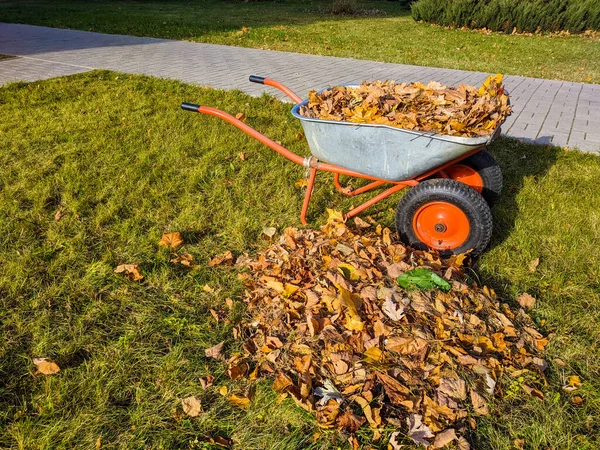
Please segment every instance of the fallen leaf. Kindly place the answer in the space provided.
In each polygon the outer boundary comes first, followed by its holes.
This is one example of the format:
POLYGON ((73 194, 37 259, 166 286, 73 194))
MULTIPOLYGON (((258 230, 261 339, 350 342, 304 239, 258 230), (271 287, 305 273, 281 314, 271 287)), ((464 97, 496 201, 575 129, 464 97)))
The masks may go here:
POLYGON ((227 398, 230 403, 235 406, 242 409, 247 409, 250 405, 250 399, 245 396, 237 395, 238 394, 233 394, 228 397, 227 398))
POLYGON ((451 442, 457 439, 456 433, 454 428, 449 428, 436 435, 433 443, 433 447, 438 448, 442 448, 451 442))
POLYGON ((205 390, 213 384, 215 377, 211 375, 208 375, 204 377, 200 377, 199 381, 201 386, 205 390))
POLYGON ((394 321, 398 321, 402 319, 405 315, 404 313, 405 307, 403 304, 398 304, 394 302, 391 297, 387 297, 383 305, 382 310, 390 319, 394 321))
POLYGON ((33 358, 33 362, 36 366, 39 373, 46 375, 50 375, 58 373, 60 370, 59 366, 54 362, 46 358, 33 358))
POLYGON ((182 407, 185 414, 191 417, 197 417, 201 412, 201 401, 194 396, 190 396, 181 400, 182 407))
POLYGON ((470 390, 470 395, 472 406, 473 404, 474 411, 476 415, 485 416, 489 415, 489 411, 487 403, 483 397, 474 390, 470 390))
POLYGON ((177 264, 181 264, 188 267, 193 267, 194 265, 194 256, 188 253, 183 253, 170 260, 170 262, 177 264))
POLYGON ((266 227, 264 228, 263 229, 263 234, 268 237, 271 238, 272 238, 277 231, 278 230, 274 227, 266 227))
POLYGON ((234 257, 231 251, 227 251, 224 253, 216 256, 212 258, 208 265, 211 267, 218 265, 224 264, 229 265, 233 265, 234 257))
POLYGON ((320 399, 318 402, 319 405, 326 405, 331 398, 339 402, 343 401, 343 398, 341 394, 330 380, 328 379, 324 382, 322 387, 317 387, 314 392, 315 396, 320 397, 320 399))
POLYGON ((247 117, 246 114, 242 113, 237 113, 235 117, 237 119, 241 121, 245 122, 247 117))
POLYGON ((524 308, 525 309, 530 309, 534 307, 536 300, 531 295, 527 293, 523 293, 516 299, 520 306, 524 308))
POLYGON ((247 160, 247 156, 246 153, 242 152, 238 153, 238 155, 239 159, 243 161, 247 160))
POLYGON ((64 211, 59 207, 56 211, 54 218, 55 223, 56 222, 59 222, 64 215, 64 211))
POLYGON ((528 264, 528 270, 533 273, 535 272, 540 262, 540 260, 541 259, 537 258, 533 260, 528 264))
POLYGON ((184 243, 184 241, 180 232, 172 232, 170 233, 164 233, 161 239, 158 244, 160 246, 164 246, 169 247, 174 250, 184 243))
POLYGON ((427 439, 434 437, 434 435, 430 428, 422 422, 422 416, 418 414, 410 414, 406 420, 409 428, 407 434, 415 443, 420 444, 428 447, 430 443, 427 439))
POLYGON ((115 273, 125 273, 130 280, 137 281, 141 280, 145 277, 141 273, 139 265, 135 264, 122 264, 117 266, 114 270, 115 273))
POLYGON ((221 352, 223 348, 225 342, 223 341, 211 347, 206 349, 205 352, 205 356, 210 358, 219 359, 223 359, 221 352))
POLYGON ((581 387, 582 384, 580 379, 579 376, 573 375, 568 377, 568 381, 566 385, 562 387, 564 391, 571 392, 581 387))

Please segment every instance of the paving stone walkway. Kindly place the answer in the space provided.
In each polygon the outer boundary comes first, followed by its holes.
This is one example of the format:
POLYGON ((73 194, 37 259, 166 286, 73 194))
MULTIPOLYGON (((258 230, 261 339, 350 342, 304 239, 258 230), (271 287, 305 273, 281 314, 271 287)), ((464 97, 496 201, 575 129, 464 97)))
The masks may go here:
MULTIPOLYGON (((483 73, 292 53, 159 39, 106 34, 24 25, 0 23, 0 54, 13 55, 19 58, 0 60, 0 85, 14 81, 33 81, 98 69, 104 69, 180 80, 184 82, 226 89, 239 89, 252 95, 268 92, 284 99, 275 89, 247 82, 249 74, 271 77, 286 84, 303 97, 309 89, 325 87, 331 84, 356 83, 366 79, 393 79, 406 82, 435 80, 450 85, 462 83, 480 84, 488 74, 483 73)), ((503 126, 503 133, 513 137, 542 144, 551 144, 600 153, 600 85, 539 79, 515 76, 505 76, 505 84, 510 94, 514 112, 503 126)))

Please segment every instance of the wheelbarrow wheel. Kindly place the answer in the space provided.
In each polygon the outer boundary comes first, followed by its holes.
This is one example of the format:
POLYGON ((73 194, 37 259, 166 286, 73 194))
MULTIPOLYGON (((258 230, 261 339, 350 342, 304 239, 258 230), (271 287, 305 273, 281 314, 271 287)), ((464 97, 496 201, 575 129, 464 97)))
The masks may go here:
POLYGON ((405 244, 418 249, 436 249, 445 257, 455 254, 464 253, 471 249, 473 256, 480 254, 488 245, 491 237, 492 229, 492 215, 489 207, 481 195, 472 188, 461 182, 450 179, 432 179, 421 182, 410 190, 400 201, 397 207, 395 220, 398 233, 405 244))
POLYGON ((502 190, 503 181, 501 169, 491 154, 482 150, 449 167, 444 170, 447 176, 451 179, 459 181, 470 186, 483 196, 490 206, 494 204, 499 197, 502 190))

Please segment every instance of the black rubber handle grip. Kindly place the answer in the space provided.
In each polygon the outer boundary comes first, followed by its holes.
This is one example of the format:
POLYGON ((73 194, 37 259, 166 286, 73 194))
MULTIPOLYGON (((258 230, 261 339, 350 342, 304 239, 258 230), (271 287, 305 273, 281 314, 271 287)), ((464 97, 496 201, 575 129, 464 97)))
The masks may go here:
POLYGON ((264 84, 265 78, 266 77, 262 77, 254 75, 250 75, 249 77, 249 81, 252 82, 262 84, 264 84))
POLYGON ((199 109, 200 105, 191 103, 187 103, 185 102, 181 104, 181 108, 184 110, 194 112, 198 112, 198 107, 199 109))

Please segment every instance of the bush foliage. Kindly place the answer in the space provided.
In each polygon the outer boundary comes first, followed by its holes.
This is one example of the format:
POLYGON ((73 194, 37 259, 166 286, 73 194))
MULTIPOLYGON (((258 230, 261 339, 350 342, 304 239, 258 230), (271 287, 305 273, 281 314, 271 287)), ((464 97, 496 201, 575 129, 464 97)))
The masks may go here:
POLYGON ((511 32, 515 29, 520 32, 551 31, 558 31, 581 32, 587 30, 600 30, 600 1, 596 0, 420 0, 412 4, 411 8, 413 18, 418 21, 424 21, 446 26, 477 28, 485 28, 496 31, 511 32))

